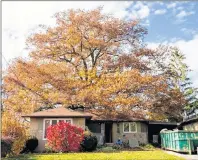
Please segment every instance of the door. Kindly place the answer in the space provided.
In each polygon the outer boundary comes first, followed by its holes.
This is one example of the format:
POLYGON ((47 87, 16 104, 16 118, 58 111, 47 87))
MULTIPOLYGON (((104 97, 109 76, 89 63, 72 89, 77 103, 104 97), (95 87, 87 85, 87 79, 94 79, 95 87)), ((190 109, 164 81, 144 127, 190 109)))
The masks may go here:
POLYGON ((107 123, 109 122, 105 123, 105 143, 112 143, 112 123, 107 123))

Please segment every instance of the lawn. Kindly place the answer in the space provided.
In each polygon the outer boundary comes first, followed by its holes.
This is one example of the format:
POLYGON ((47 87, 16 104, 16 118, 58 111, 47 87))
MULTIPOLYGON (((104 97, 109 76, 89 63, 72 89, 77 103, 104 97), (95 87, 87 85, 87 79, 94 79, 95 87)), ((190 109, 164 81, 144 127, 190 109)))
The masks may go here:
POLYGON ((107 153, 69 153, 49 154, 30 154, 22 155, 17 157, 11 158, 6 158, 3 160, 185 160, 181 158, 171 155, 159 150, 155 151, 126 151, 107 153))

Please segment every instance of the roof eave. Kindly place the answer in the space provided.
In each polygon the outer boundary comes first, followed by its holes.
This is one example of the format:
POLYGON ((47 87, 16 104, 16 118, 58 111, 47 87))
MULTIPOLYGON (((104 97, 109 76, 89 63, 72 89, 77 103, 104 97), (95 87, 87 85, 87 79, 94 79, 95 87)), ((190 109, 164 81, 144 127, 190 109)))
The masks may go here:
POLYGON ((105 119, 107 120, 103 119, 91 119, 91 121, 100 122, 148 122, 145 120, 111 120, 109 119, 110 120, 105 119))
POLYGON ((50 116, 46 115, 24 115, 21 117, 28 118, 92 118, 92 116, 71 116, 57 115, 48 115, 50 116))
POLYGON ((179 124, 180 126, 189 124, 194 122, 198 122, 198 117, 184 121, 179 124))
POLYGON ((179 124, 180 123, 176 123, 172 122, 174 123, 168 122, 170 123, 164 122, 149 122, 149 124, 158 125, 156 124, 163 125, 173 125, 178 126, 179 124))

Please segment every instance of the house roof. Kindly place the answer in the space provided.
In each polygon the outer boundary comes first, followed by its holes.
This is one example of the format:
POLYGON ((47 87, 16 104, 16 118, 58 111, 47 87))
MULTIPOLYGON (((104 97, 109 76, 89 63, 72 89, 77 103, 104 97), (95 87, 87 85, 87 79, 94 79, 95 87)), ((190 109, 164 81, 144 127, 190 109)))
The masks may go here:
POLYGON ((198 117, 194 117, 196 118, 192 118, 187 120, 180 123, 180 126, 188 124, 195 122, 198 122, 198 117))
POLYGON ((72 109, 67 109, 63 107, 59 107, 59 108, 50 109, 37 112, 35 112, 31 114, 27 115, 23 115, 22 117, 50 117, 48 118, 53 117, 63 117, 61 118, 66 117, 64 118, 78 117, 91 118, 92 116, 91 114, 83 112, 71 110, 72 109))
POLYGON ((178 126, 178 123, 174 122, 157 121, 152 121, 147 119, 141 118, 134 118, 133 116, 127 117, 128 116, 120 118, 119 117, 115 118, 117 117, 112 118, 114 117, 110 118, 112 117, 107 118, 105 115, 104 117, 102 116, 98 117, 100 116, 93 116, 91 120, 94 121, 102 122, 106 121, 117 122, 132 122, 130 121, 137 122, 143 122, 148 124, 157 125, 165 125, 178 126))
POLYGON ((145 121, 145 119, 140 118, 136 118, 133 116, 122 116, 124 115, 118 116, 113 116, 113 117, 109 115, 98 115, 91 113, 81 111, 77 111, 63 107, 59 107, 57 108, 51 109, 35 112, 31 114, 27 115, 23 115, 22 117, 31 117, 50 118, 54 117, 64 118, 81 117, 88 118, 94 121, 145 121))
POLYGON ((126 121, 134 121, 145 122, 151 124, 168 124, 172 125, 177 123, 164 122, 156 121, 151 121, 147 119, 140 117, 135 117, 131 115, 125 114, 120 113, 120 114, 116 116, 100 114, 101 115, 98 115, 94 113, 90 113, 81 111, 77 111, 63 107, 59 107, 57 108, 51 109, 35 112, 31 114, 27 115, 23 115, 22 117, 26 117, 48 118, 75 118, 73 117, 81 118, 85 118, 90 119, 93 121, 98 121, 102 122, 109 121, 113 122, 126 121))
POLYGON ((160 121, 149 121, 149 124, 154 125, 173 125, 178 126, 180 124, 176 122, 172 122, 160 121))
POLYGON ((146 121, 146 119, 138 117, 136 117, 128 115, 122 115, 121 113, 118 115, 113 116, 111 115, 103 115, 105 114, 101 115, 97 115, 92 113, 91 116, 92 114, 92 119, 90 120, 95 121, 117 121, 115 122, 120 121, 146 121))

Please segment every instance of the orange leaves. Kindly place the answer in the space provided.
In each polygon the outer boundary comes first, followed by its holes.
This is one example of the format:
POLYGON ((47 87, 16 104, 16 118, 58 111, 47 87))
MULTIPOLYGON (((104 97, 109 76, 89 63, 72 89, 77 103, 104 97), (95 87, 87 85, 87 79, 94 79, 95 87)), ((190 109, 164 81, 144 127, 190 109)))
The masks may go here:
MULTIPOLYGON (((69 104, 81 104, 87 107, 95 108, 97 112, 97 107, 105 108, 105 112, 116 114, 118 107, 122 112, 129 111, 135 115, 134 106, 139 105, 143 112, 148 109, 149 112, 156 111, 163 114, 167 108, 173 105, 169 102, 177 103, 178 107, 180 103, 181 95, 170 90, 168 74, 163 70, 166 68, 167 50, 159 47, 157 50, 148 49, 143 43, 142 38, 147 32, 145 28, 139 25, 138 21, 127 21, 114 18, 108 15, 102 14, 101 9, 89 10, 91 11, 75 10, 71 10, 67 12, 60 12, 55 15, 57 26, 49 28, 44 28, 43 32, 33 34, 27 41, 30 52, 30 59, 26 61, 22 60, 16 60, 12 65, 4 79, 4 84, 5 92, 8 97, 5 104, 7 108, 12 108, 16 111, 25 112, 33 112, 33 110, 43 106, 60 103, 66 106, 69 104), (171 94, 172 99, 162 99, 165 97, 170 97, 171 94)), ((138 111, 138 116, 140 116, 141 111, 138 111)))
POLYGON ((73 67, 61 62, 58 63, 52 62, 37 63, 37 61, 31 61, 27 62, 23 61, 17 61, 6 77, 4 77, 6 81, 5 85, 6 92, 9 96, 7 100, 5 100, 5 105, 18 112, 26 113, 31 112, 43 105, 61 103, 64 105, 73 104, 82 104, 87 107, 101 106, 105 107, 106 111, 114 110, 116 113, 117 107, 124 112, 130 110, 131 106, 141 105, 141 109, 148 109, 147 103, 152 104, 155 97, 159 92, 167 93, 166 80, 160 76, 154 76, 144 73, 143 75, 139 69, 129 69, 121 71, 119 70, 112 72, 101 72, 98 76, 97 69, 87 71, 88 81, 82 80, 77 76, 81 76, 84 80, 85 74, 83 69, 76 73, 73 67), (13 71, 19 75, 17 79, 12 73, 13 71), (16 81, 10 81, 11 76, 16 79, 16 81))
POLYGON ((158 113, 148 112, 147 115, 148 115, 150 120, 163 121, 165 121, 163 120, 169 118, 163 114, 158 113))
POLYGON ((18 115, 11 113, 13 112, 9 112, 7 111, 2 113, 2 119, 4 123, 2 123, 2 135, 6 137, 7 136, 9 136, 13 138, 19 137, 24 134, 25 134, 25 129, 22 127, 26 125, 24 124, 23 124, 19 121, 19 117, 16 116, 18 115))
POLYGON ((134 96, 135 97, 129 97, 121 95, 119 96, 117 96, 114 100, 114 106, 121 106, 123 109, 139 103, 139 98, 134 96))
POLYGON ((18 114, 13 114, 13 112, 10 112, 6 111, 2 113, 2 122, 3 120, 2 127, 2 137, 8 137, 13 138, 14 142, 12 146, 12 152, 15 154, 19 154, 22 150, 24 146, 25 142, 28 137, 27 130, 28 125, 25 123, 20 122, 20 120, 19 116, 16 115, 18 114))
MULTIPOLYGON (((130 38, 135 39, 139 39, 143 33, 143 30, 141 30, 142 34, 139 34, 139 31, 133 31, 133 27, 136 23, 119 20, 101 13, 101 8, 95 10, 87 11, 87 12, 80 10, 71 10, 68 12, 63 12, 57 13, 55 17, 57 21, 57 26, 53 28, 48 28, 45 33, 38 33, 33 35, 26 43, 31 47, 28 49, 32 50, 31 56, 39 61, 38 57, 44 59, 48 59, 59 62, 65 62, 72 65, 77 71, 83 68, 85 73, 93 69, 96 64, 102 64, 98 62, 109 55, 114 56, 121 47, 122 43, 130 43, 130 45, 136 45, 128 42, 130 38), (92 64, 89 63, 92 62, 92 64)), ((141 27, 137 26, 136 29, 141 27)), ((88 80, 87 76, 85 79, 88 80)))

